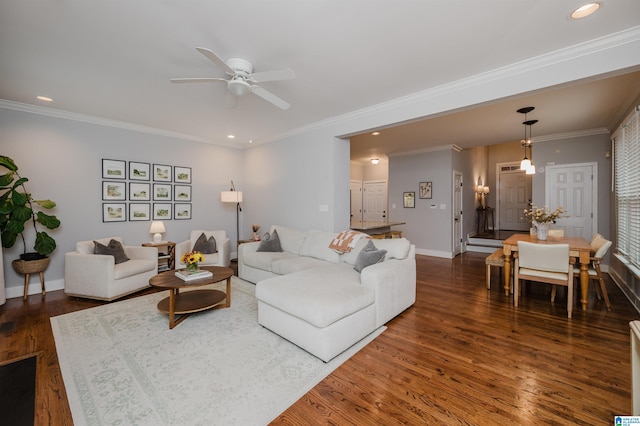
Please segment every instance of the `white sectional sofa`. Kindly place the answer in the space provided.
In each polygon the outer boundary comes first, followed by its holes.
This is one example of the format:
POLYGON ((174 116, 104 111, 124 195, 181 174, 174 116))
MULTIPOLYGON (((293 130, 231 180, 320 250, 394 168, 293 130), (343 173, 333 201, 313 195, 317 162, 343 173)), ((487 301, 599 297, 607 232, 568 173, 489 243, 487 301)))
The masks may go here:
POLYGON ((340 254, 328 247, 337 234, 323 231, 304 231, 275 225, 271 231, 277 230, 283 252, 258 252, 259 242, 245 243, 239 246, 238 270, 240 278, 256 283, 256 296, 258 300, 258 320, 260 324, 292 342, 326 362, 399 314, 415 303, 416 291, 416 275, 415 248, 406 238, 378 240, 361 238, 351 252, 340 254), (387 251, 383 261, 367 267, 358 272, 354 269, 360 251, 371 240, 378 249, 387 251))

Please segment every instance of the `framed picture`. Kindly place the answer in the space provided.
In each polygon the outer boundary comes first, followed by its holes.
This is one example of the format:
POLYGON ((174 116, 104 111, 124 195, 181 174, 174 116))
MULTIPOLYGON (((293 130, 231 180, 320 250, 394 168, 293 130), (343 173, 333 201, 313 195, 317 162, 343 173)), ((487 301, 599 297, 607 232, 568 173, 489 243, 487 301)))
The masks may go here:
POLYGON ((174 169, 174 182, 177 183, 185 183, 189 184, 192 183, 191 176, 191 168, 187 167, 181 167, 175 166, 174 169))
POLYGON ((131 180, 150 181, 150 163, 145 163, 129 161, 129 179, 131 180))
POLYGON ((102 195, 102 199, 106 201, 109 200, 126 200, 126 182, 108 181, 103 181, 102 195))
POLYGON ((411 192, 404 192, 403 195, 403 207, 406 208, 414 208, 415 206, 415 192, 413 191, 411 192))
POLYGON ((190 202, 191 200, 191 186, 185 185, 174 185, 174 201, 179 202, 177 201, 184 202, 190 202))
POLYGON ((126 221, 126 203, 103 203, 103 222, 122 222, 126 221))
POLYGON ((150 201, 151 197, 150 188, 150 183, 141 183, 129 182, 129 201, 150 201))
POLYGON ((189 203, 175 203, 174 206, 174 219, 178 220, 191 219, 191 204, 189 203))
POLYGON ((172 185, 168 184, 159 184, 153 183, 153 201, 172 201, 172 185))
POLYGON ((102 179, 126 179, 126 161, 117 160, 103 159, 102 162, 102 179))
POLYGON ((422 199, 431 199, 432 197, 432 182, 420 182, 419 187, 419 198, 422 199))
POLYGON ((171 182, 172 176, 172 166, 166 165, 157 164, 153 164, 153 180, 156 181, 167 182, 171 182))
POLYGON ((153 203, 153 220, 171 220, 172 216, 172 203, 153 203))
POLYGON ((129 203, 129 221, 150 221, 150 203, 129 203))

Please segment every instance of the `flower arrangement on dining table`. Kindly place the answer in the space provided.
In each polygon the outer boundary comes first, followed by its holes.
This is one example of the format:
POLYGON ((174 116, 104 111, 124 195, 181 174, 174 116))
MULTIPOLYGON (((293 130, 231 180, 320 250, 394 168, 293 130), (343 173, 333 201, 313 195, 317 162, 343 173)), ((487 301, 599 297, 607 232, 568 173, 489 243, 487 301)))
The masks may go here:
POLYGON ((198 271, 198 264, 205 260, 204 256, 201 252, 197 251, 192 251, 183 254, 180 259, 182 263, 186 265, 186 269, 188 273, 194 273, 198 271))
POLYGON ((557 219, 562 218, 564 213, 567 211, 561 206, 552 211, 546 206, 542 207, 537 207, 532 205, 531 209, 525 209, 524 212, 525 215, 531 218, 532 222, 539 223, 555 223, 557 219))

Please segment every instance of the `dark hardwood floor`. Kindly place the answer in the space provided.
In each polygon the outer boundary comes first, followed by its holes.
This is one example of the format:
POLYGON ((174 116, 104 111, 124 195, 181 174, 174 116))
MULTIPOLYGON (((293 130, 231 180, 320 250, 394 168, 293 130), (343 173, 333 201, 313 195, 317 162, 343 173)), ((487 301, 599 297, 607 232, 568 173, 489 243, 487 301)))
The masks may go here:
MULTIPOLYGON (((613 307, 609 313, 590 287, 589 309, 575 311, 571 320, 567 319, 564 293, 559 293, 554 305, 550 303, 548 286, 532 283, 526 289, 519 309, 503 294, 497 267, 492 278, 493 289, 486 291, 484 253, 467 253, 452 260, 417 255, 417 300, 415 305, 390 322, 387 330, 279 416, 273 423, 285 425, 315 424, 352 425, 385 424, 510 425, 561 424, 612 425, 614 415, 631 414, 629 322, 640 317, 612 280, 606 280, 613 307)), ((39 352, 35 425, 71 425, 72 421, 55 349, 49 317, 96 306, 101 302, 66 297, 62 291, 48 293, 44 299, 39 295, 9 300, 0 311, 0 362, 39 352)))

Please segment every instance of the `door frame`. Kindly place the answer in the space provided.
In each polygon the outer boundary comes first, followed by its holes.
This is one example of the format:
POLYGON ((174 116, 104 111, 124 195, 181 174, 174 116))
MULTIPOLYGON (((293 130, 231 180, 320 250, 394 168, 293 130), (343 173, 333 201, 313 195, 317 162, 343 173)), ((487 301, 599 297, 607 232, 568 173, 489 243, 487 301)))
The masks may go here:
POLYGON ((464 207, 463 203, 464 199, 463 188, 464 190, 464 173, 453 169, 452 178, 452 185, 453 189, 452 194, 452 217, 451 219, 453 223, 452 230, 452 251, 453 257, 459 254, 466 252, 466 242, 464 236, 464 217, 463 215, 464 207), (456 176, 460 176, 460 186, 459 191, 457 191, 458 196, 456 197, 455 185, 456 185, 456 176), (460 250, 456 252, 456 227, 458 227, 459 239, 459 246, 460 250), (455 208, 458 207, 460 216, 457 225, 455 219, 455 208))
MULTIPOLYGON (((502 225, 500 219, 500 206, 501 202, 500 197, 501 191, 500 183, 500 179, 501 169, 506 166, 511 167, 516 167, 519 169, 520 165, 520 161, 510 161, 506 162, 496 163, 495 174, 495 189, 496 193, 495 200, 496 205, 495 209, 496 223, 494 223, 494 231, 498 231, 502 229, 502 225)), ((533 179, 531 179, 531 190, 530 195, 532 200, 533 194, 533 179)))
POLYGON ((547 165, 545 169, 545 205, 549 206, 550 201, 549 194, 549 188, 551 184, 549 180, 549 169, 560 169, 570 167, 591 167, 591 195, 592 203, 591 208, 592 212, 591 225, 592 228, 591 235, 595 235, 598 230, 598 162, 586 162, 584 163, 575 163, 559 164, 547 165))

